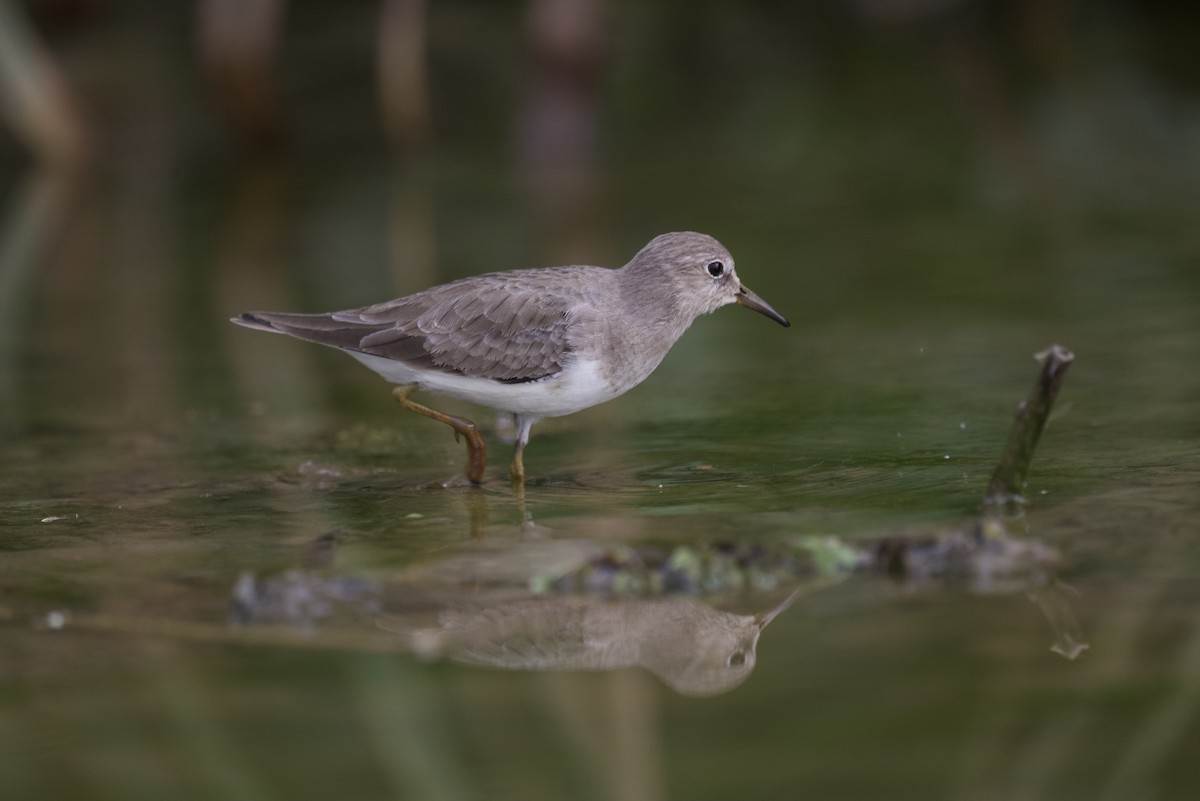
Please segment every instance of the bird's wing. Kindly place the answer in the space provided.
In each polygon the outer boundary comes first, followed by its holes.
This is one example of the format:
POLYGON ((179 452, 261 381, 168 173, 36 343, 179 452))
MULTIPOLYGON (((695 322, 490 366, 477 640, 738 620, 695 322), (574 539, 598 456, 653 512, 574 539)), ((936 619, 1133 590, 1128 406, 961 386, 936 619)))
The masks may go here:
POLYGON ((572 317, 570 292, 574 282, 569 272, 541 270, 486 274, 435 287, 410 296, 369 307, 325 314, 249 313, 234 321, 255 327, 266 328, 330 346, 363 352, 422 368, 516 383, 541 379, 559 373, 572 350, 568 335, 572 317))

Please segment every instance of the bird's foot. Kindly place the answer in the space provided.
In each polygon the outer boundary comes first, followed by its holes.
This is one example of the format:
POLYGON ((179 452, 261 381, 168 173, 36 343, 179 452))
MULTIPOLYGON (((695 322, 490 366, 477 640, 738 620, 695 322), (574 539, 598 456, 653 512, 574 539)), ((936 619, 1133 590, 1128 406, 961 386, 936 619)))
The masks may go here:
POLYGON ((474 485, 482 482, 486 466, 486 444, 476 425, 471 421, 465 418, 447 414, 430 408, 411 400, 409 396, 416 390, 414 386, 398 386, 393 391, 393 398, 405 408, 450 426, 455 434, 456 443, 465 437, 467 445, 467 454, 466 477, 474 485))

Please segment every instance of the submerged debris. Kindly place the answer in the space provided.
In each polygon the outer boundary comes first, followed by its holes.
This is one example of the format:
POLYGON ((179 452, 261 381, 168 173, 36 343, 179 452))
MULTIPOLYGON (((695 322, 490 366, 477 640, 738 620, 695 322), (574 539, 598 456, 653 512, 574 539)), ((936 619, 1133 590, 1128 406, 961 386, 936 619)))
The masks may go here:
POLYGON ((620 598, 671 595, 723 595, 747 590, 768 591, 784 583, 810 579, 840 580, 854 573, 882 574, 916 584, 937 580, 966 582, 977 590, 990 590, 1001 579, 1026 579, 1044 574, 1059 564, 1059 552, 1042 542, 1011 537, 999 519, 983 519, 969 530, 940 532, 920 537, 889 536, 856 546, 835 537, 801 537, 774 543, 716 543, 681 545, 668 548, 622 546, 611 548, 566 573, 534 575, 529 588, 537 594, 581 594, 620 598))
POLYGON ((1058 551, 1038 540, 1016 538, 1009 534, 1002 520, 995 518, 982 518, 969 530, 940 532, 934 535, 921 537, 886 537, 877 541, 872 553, 871 564, 874 571, 918 584, 937 579, 950 580, 967 580, 977 589, 986 590, 999 579, 1036 577, 1058 566, 1060 559, 1058 551))
POLYGON ((607 550, 573 570, 555 575, 537 575, 530 581, 531 590, 538 594, 583 594, 619 597, 641 597, 665 595, 714 595, 747 590, 770 591, 787 579, 816 576, 838 577, 862 562, 865 557, 832 538, 806 538, 774 546, 762 543, 702 543, 663 548, 648 546, 622 546, 607 550))
POLYGON ((306 626, 327 618, 340 609, 347 609, 357 614, 379 614, 382 588, 378 582, 356 577, 334 576, 327 577, 294 568, 281 574, 260 579, 248 571, 239 576, 233 588, 230 621, 237 624, 283 623, 306 626))

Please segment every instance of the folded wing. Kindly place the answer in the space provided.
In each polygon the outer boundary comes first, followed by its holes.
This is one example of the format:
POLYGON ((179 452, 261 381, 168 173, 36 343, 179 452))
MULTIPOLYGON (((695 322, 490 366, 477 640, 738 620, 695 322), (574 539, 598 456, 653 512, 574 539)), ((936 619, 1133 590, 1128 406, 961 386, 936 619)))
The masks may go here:
POLYGON ((279 332, 324 345, 371 354, 417 367, 514 383, 538 380, 560 372, 571 351, 568 334, 571 322, 569 301, 542 282, 531 286, 524 272, 480 275, 370 307, 323 314, 248 312, 232 321, 251 327, 279 332))

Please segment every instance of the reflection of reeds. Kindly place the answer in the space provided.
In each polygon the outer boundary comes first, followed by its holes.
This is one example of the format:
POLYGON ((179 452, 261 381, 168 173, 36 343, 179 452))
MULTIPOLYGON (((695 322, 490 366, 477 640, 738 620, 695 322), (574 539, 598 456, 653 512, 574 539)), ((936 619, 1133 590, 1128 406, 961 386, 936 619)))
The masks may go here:
POLYGON ((595 260, 608 240, 600 228, 599 173, 596 164, 600 122, 599 99, 605 64, 602 57, 602 4, 596 0, 539 0, 530 6, 531 68, 517 125, 517 144, 522 170, 541 229, 550 240, 553 263, 579 263, 579 259, 595 260))
POLYGON ((272 68, 278 45, 285 0, 201 0, 198 5, 197 35, 201 59, 208 73, 216 95, 228 119, 243 140, 253 147, 264 149, 277 145, 284 133, 272 68))
POLYGON ((426 144, 430 136, 430 120, 426 68, 426 24, 427 0, 384 0, 381 4, 380 30, 378 50, 381 106, 384 127, 398 150, 412 150, 426 144))
POLYGON ((0 219, 0 430, 23 428, 21 358, 30 347, 34 336, 36 307, 32 297, 36 283, 35 276, 49 252, 60 239, 69 217, 81 178, 68 171, 36 171, 29 175, 13 196, 10 207, 0 219))
POLYGON ((54 59, 41 43, 32 27, 14 0, 0 0, 0 111, 8 120, 15 134, 41 161, 62 165, 73 165, 83 162, 89 149, 88 134, 71 88, 54 59))
MULTIPOLYGON (((287 133, 275 71, 287 2, 282 0, 201 0, 198 6, 198 39, 200 56, 217 99, 227 119, 243 141, 253 149, 266 150, 277 146, 287 133)), ((430 130, 426 69, 426 0, 382 0, 379 20, 378 47, 379 94, 383 127, 399 151, 416 150, 428 141, 430 130)))

